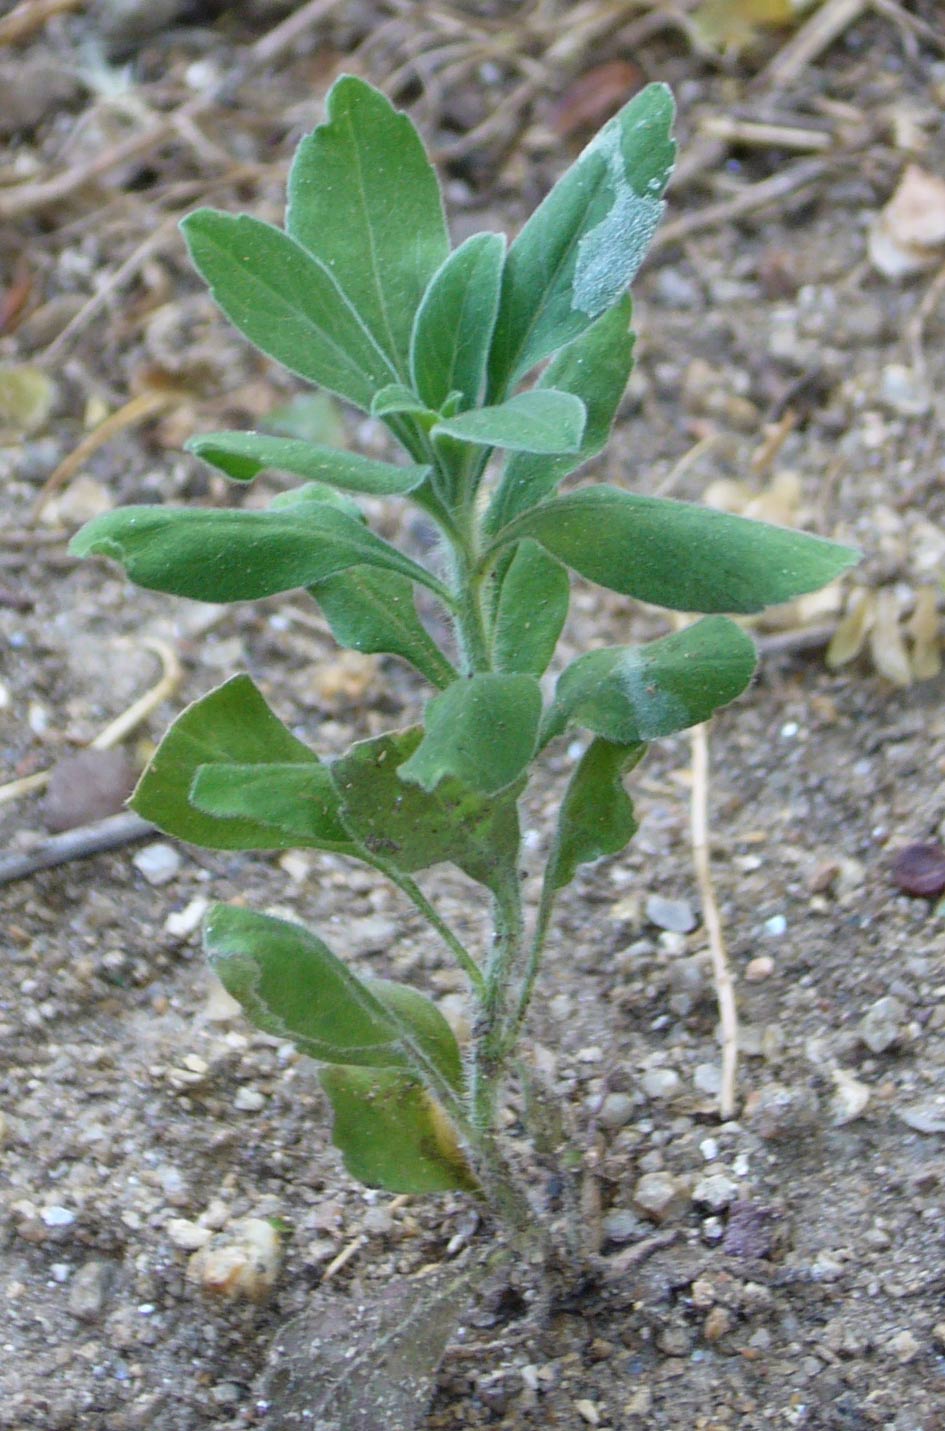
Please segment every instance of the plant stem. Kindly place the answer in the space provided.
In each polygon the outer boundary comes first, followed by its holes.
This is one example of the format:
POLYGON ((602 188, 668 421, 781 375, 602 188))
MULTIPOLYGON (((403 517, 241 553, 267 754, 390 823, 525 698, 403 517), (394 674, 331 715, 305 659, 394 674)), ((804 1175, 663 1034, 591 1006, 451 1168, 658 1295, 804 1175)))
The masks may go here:
POLYGON ((504 1052, 510 1051, 518 1041, 531 999, 540 966, 541 959, 550 926, 555 900, 555 891, 549 888, 546 880, 542 890, 538 913, 527 962, 524 972, 514 1015, 507 1026, 504 1052))
POLYGON ((480 998, 485 996, 486 984, 481 970, 475 960, 423 893, 414 880, 375 858, 373 863, 407 896, 426 920, 439 934, 463 969, 480 998))
POLYGON ((504 1072, 507 1052, 506 1028, 508 996, 511 977, 521 957, 523 926, 520 890, 514 865, 504 887, 496 897, 494 905, 495 931, 493 949, 485 971, 485 990, 480 1014, 475 1027, 470 1096, 473 1120, 478 1129, 491 1130, 495 1123, 495 1105, 500 1081, 504 1072))

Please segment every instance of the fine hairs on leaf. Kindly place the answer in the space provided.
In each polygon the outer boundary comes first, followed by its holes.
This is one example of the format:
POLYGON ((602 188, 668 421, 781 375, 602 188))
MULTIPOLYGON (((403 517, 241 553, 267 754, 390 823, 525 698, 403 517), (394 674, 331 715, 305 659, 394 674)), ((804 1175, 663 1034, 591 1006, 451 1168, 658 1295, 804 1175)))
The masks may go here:
MULTIPOLYGON (((185 709, 164 736, 132 799, 133 808, 170 835, 218 850, 281 850, 296 845, 370 867, 402 891, 468 984, 465 1048, 425 991, 359 971, 346 948, 343 921, 326 941, 301 925, 239 907, 215 906, 204 929, 207 956, 250 1020, 315 1060, 333 1117, 333 1140, 353 1177, 395 1193, 464 1192, 503 1223, 508 1247, 531 1263, 551 1263, 552 1237, 507 1155, 503 1101, 553 925, 556 897, 583 864, 619 854, 637 829, 626 781, 651 741, 703 722, 749 688, 757 659, 751 638, 733 618, 823 587, 859 559, 850 547, 696 506, 588 481, 579 469, 605 447, 633 364, 629 285, 656 230, 674 157, 672 98, 664 85, 648 85, 602 128, 511 242, 495 232, 475 235, 451 252, 437 177, 412 122, 365 80, 344 75, 329 92, 326 121, 302 141, 292 167, 285 230, 250 216, 200 209, 182 223, 192 260, 224 315, 269 358, 367 414, 390 439, 384 461, 313 442, 298 424, 273 432, 218 432, 192 438, 189 450, 242 487, 273 469, 298 484, 250 507, 133 506, 97 516, 73 538, 73 553, 111 557, 141 586, 210 603, 241 602, 297 590, 320 607, 339 645, 403 660, 415 670, 420 715, 327 761, 291 730, 248 675, 238 674, 185 709), (650 643, 590 649, 564 666, 557 656, 573 575, 692 619, 650 643), (549 743, 565 735, 571 764, 544 847, 543 886, 536 911, 523 907, 520 800, 549 743), (450 922, 422 887, 426 870, 453 864, 478 886, 495 926, 480 948, 468 939, 477 919, 450 922), (372 530, 363 501, 405 504, 437 531, 438 544, 421 560, 372 530)), ((270 1382, 286 1400, 280 1425, 411 1428, 424 1409, 449 1330, 476 1277, 450 1272, 365 1304, 351 1333, 354 1360, 335 1357, 330 1306, 283 1334, 270 1382), (317 1350, 328 1358, 321 1385, 297 1371, 317 1350)))

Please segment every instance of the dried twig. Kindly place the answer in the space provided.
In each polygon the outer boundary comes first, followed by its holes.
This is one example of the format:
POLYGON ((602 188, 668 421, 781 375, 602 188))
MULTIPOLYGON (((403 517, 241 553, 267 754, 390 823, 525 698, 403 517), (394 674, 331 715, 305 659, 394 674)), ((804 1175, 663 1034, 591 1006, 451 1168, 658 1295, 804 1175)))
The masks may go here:
MULTIPOLYGON (((160 657, 163 673, 157 683, 97 735, 90 743, 90 748, 98 750, 111 749, 135 729, 166 699, 172 695, 180 683, 182 671, 175 652, 167 643, 156 638, 144 637, 140 643, 153 651, 160 657)), ((43 770, 0 786, 0 805, 9 803, 47 785, 51 776, 51 770, 43 770)))
POLYGON ((733 981, 728 961, 721 919, 711 876, 708 817, 709 757, 707 723, 702 723, 691 730, 692 764, 691 825, 692 849, 712 963, 721 1027, 722 1071, 719 1099, 719 1113, 723 1122, 732 1119, 735 1109, 735 1083, 737 1067, 737 1017, 733 981))
POLYGON ((32 850, 22 854, 17 853, 0 855, 0 885, 27 877, 41 870, 116 848, 145 837, 152 833, 156 827, 129 810, 51 837, 32 850))
POLYGON ((791 167, 747 187, 730 198, 694 211, 668 223, 658 230, 651 251, 655 251, 696 233, 715 228, 776 202, 822 179, 830 170, 830 165, 823 159, 801 160, 791 167))
POLYGON ((870 7, 870 0, 825 0, 824 4, 815 10, 803 26, 784 44, 771 61, 753 80, 752 88, 769 94, 790 84, 817 58, 857 19, 870 7))
POLYGON ((771 147, 799 152, 823 152, 831 149, 836 143, 835 137, 824 130, 801 126, 759 122, 734 118, 724 115, 713 115, 704 119, 700 125, 702 133, 725 142, 754 147, 771 147))
POLYGON ((28 38, 49 20, 57 15, 82 8, 87 0, 21 0, 8 14, 0 19, 0 45, 11 45, 19 43, 28 38))
POLYGON ((49 499, 64 486, 97 450, 119 433, 148 419, 179 400, 181 394, 174 390, 149 389, 133 398, 91 430, 54 470, 39 491, 30 514, 32 522, 38 521, 49 499))

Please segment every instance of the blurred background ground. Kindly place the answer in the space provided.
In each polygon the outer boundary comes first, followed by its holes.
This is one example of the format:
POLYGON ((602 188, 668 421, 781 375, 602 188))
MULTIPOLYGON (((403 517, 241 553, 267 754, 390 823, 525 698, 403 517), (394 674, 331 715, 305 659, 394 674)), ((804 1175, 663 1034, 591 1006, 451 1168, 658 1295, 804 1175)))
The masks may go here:
MULTIPOLYGON (((89 515, 129 501, 250 502, 180 452, 192 431, 259 424, 299 388, 227 329, 186 263, 176 220, 200 202, 280 220, 288 161, 342 69, 363 73, 412 113, 438 160, 455 239, 484 227, 513 232, 594 130, 645 81, 667 80, 678 99, 681 162, 658 243, 637 283, 638 363, 602 473, 614 483, 723 505, 859 543, 866 559, 843 587, 780 614, 757 632, 764 654, 756 688, 715 722, 710 738, 713 873, 737 982, 742 1045, 736 1118, 719 1124, 716 1008, 688 832, 691 754, 686 736, 654 749, 635 781, 642 832, 626 854, 584 873, 565 902, 530 1031, 533 1059, 570 1115, 584 1158, 583 1219, 616 1272, 531 1330, 509 1296, 483 1305, 444 1365, 428 1426, 939 1428, 944 1425, 945 1025, 941 903, 891 872, 897 850, 942 839, 945 728, 939 611, 945 562, 945 26, 938 0, 830 0, 802 11, 776 0, 477 4, 24 0, 0 16, 0 780, 32 783, 0 806, 6 851, 26 855, 50 832, 118 809, 132 775, 175 712, 237 669, 249 670, 285 721, 324 751, 415 718, 422 692, 397 662, 338 656, 316 613, 295 596, 226 611, 152 596, 66 554, 67 537, 89 515), (155 704, 105 762, 64 765, 161 679, 155 704)), ((339 1300, 464 1251, 489 1232, 461 1198, 394 1205, 351 1184, 329 1144, 324 1106, 304 1062, 248 1028, 213 991, 198 950, 198 921, 211 898, 238 898, 308 920, 362 967, 418 982, 459 1016, 458 981, 409 910, 371 874, 303 853, 251 859, 144 841, 3 886, 0 1100, 4 1194, 0 1217, 0 1428, 187 1431, 281 1424, 257 1381, 274 1329, 305 1304, 328 1270, 339 1300), (280 1219, 285 1260, 264 1303, 214 1301, 186 1274, 190 1252, 210 1235, 236 1236, 244 1217, 280 1219)), ((658 632, 661 619, 596 590, 579 589, 562 654, 658 632)), ((305 410, 321 437, 380 452, 380 433, 338 407, 305 410)), ((559 749, 530 809, 531 841, 541 847, 573 752, 559 749)), ((479 928, 472 886, 440 871, 428 884, 458 927, 479 928)), ((394 534, 398 515, 379 503, 371 515, 394 534)))

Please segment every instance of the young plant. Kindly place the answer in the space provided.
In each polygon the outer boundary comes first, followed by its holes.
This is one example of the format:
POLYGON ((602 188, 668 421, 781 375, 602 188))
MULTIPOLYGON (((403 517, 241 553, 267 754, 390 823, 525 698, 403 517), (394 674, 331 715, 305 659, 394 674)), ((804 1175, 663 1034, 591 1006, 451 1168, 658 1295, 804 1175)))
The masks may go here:
POLYGON ((419 910, 466 975, 473 1012, 471 1044, 463 1051, 436 1005, 415 988, 357 974, 314 933, 296 924, 225 904, 210 910, 204 936, 211 964, 252 1021, 317 1060, 334 1115, 333 1136, 351 1173, 368 1185, 411 1194, 461 1188, 482 1195, 520 1233, 535 1216, 507 1164, 498 1136, 500 1099, 535 986, 557 896, 581 864, 621 851, 636 829, 624 781, 651 741, 703 721, 749 686, 757 659, 750 636, 724 613, 752 613, 823 586, 856 560, 855 551, 806 535, 601 483, 558 491, 563 480, 604 448, 633 363, 629 286, 658 224, 674 157, 671 95, 651 84, 604 126, 507 248, 503 234, 477 233, 451 252, 437 178, 411 122, 365 81, 347 76, 330 90, 326 121, 301 142, 291 171, 285 231, 251 217, 201 208, 182 224, 192 258, 226 317, 265 354, 383 423, 407 455, 399 466, 287 437, 227 430, 192 439, 190 450, 238 483, 271 468, 304 480, 261 510, 131 507, 95 518, 73 540, 74 553, 112 556, 140 586, 209 602, 241 602, 304 588, 320 606, 340 646, 401 657, 433 689, 420 724, 357 743, 341 758, 325 763, 281 723, 248 676, 238 674, 185 710, 168 731, 132 798, 133 808, 167 833, 208 848, 240 850, 306 847, 355 859, 385 874, 419 910), (570 571, 615 592, 702 619, 646 645, 594 648, 564 668, 548 696, 543 684, 568 612, 570 571), (561 798, 537 912, 528 921, 521 900, 519 803, 535 763, 555 738, 575 728, 589 738, 561 798), (495 934, 486 950, 469 949, 423 894, 415 875, 450 861, 488 892, 495 934), (357 496, 399 497, 420 509, 440 534, 435 560, 424 563, 371 532, 357 496), (415 588, 443 610, 453 638, 443 649, 417 614, 415 588))

